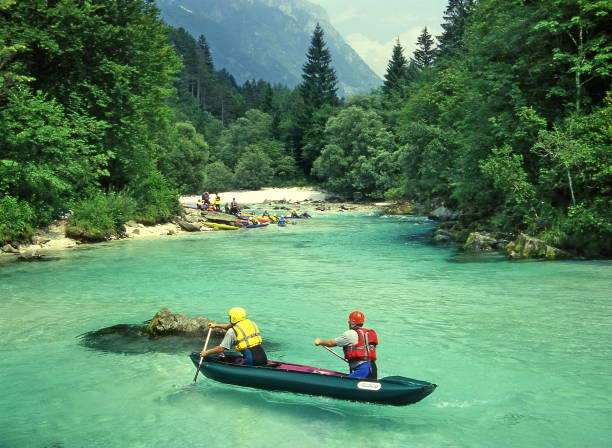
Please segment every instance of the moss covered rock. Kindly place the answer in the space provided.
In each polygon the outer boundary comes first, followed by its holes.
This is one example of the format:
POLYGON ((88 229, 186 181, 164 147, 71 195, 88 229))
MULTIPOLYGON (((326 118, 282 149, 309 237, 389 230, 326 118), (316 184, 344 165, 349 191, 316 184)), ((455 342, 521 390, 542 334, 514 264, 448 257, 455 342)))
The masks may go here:
POLYGON ((398 202, 390 205, 386 207, 381 211, 381 215, 413 215, 417 214, 417 207, 413 204, 409 202, 398 202))
POLYGON ((506 247, 506 252, 509 257, 513 259, 546 259, 550 260, 568 258, 569 254, 557 248, 548 245, 541 240, 521 233, 516 240, 508 243, 506 247))

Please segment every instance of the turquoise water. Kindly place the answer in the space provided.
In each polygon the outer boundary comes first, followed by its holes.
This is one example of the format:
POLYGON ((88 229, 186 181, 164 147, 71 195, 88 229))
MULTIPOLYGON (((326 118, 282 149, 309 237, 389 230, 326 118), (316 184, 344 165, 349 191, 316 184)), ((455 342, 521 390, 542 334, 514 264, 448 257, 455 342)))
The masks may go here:
POLYGON ((353 214, 327 214, 283 228, 273 227, 232 232, 210 232, 159 239, 117 242, 63 253, 57 261, 0 265, 0 332, 1 342, 0 447, 150 447, 243 446, 342 447, 358 445, 381 447, 608 447, 612 445, 612 382, 610 373, 612 329, 612 262, 511 262, 490 257, 474 259, 456 256, 454 248, 427 245, 431 224, 422 219, 353 214), (139 324, 152 317, 161 306, 192 316, 202 315, 223 321, 230 306, 243 306, 260 327, 267 342, 269 358, 343 370, 343 362, 313 344, 314 337, 333 338, 345 329, 348 312, 359 308, 379 335, 379 376, 401 375, 434 382, 440 386, 434 393, 416 405, 398 408, 226 386, 201 376, 195 388, 190 386, 195 372, 186 347, 130 353, 122 350, 100 350, 85 346, 79 335, 116 324, 139 324))

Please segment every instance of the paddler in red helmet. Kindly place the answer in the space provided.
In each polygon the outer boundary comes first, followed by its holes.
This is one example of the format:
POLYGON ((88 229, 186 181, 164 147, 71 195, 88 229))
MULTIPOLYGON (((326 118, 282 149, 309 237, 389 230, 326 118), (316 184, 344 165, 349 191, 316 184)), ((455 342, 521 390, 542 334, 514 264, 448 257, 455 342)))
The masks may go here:
POLYGON ((365 379, 377 379, 376 352, 376 347, 378 344, 377 334, 374 330, 363 328, 365 317, 363 313, 359 311, 354 311, 350 313, 348 322, 349 326, 349 330, 345 331, 342 335, 334 339, 323 340, 319 338, 315 338, 315 345, 330 347, 338 346, 343 348, 344 354, 349 363, 350 371, 349 377, 365 379))

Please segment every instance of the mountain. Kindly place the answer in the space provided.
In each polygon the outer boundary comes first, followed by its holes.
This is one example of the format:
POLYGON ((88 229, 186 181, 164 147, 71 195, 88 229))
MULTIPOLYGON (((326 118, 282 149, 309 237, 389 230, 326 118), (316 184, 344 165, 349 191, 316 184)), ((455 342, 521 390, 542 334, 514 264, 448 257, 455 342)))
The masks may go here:
POLYGON ((293 87, 302 81, 302 66, 306 60, 306 55, 316 23, 320 23, 325 33, 324 37, 332 57, 338 80, 340 96, 348 96, 358 93, 365 93, 381 85, 382 81, 343 39, 330 23, 324 8, 304 0, 156 0, 164 21, 175 28, 182 27, 197 39, 199 35, 204 35, 210 47, 216 69, 225 68, 241 84, 248 80, 260 78, 272 83, 280 83, 293 87))

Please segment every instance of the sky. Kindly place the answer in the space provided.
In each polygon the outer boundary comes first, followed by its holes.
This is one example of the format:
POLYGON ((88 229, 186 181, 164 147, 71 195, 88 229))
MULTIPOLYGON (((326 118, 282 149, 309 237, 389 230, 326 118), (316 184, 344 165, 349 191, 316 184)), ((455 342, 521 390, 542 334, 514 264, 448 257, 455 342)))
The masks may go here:
POLYGON ((382 78, 386 72, 387 65, 391 57, 393 47, 399 38, 405 57, 410 58, 416 46, 416 41, 425 26, 434 37, 440 35, 444 12, 448 4, 448 0, 308 0, 311 2, 320 5, 328 12, 331 24, 342 35, 345 40, 378 75, 382 78))

